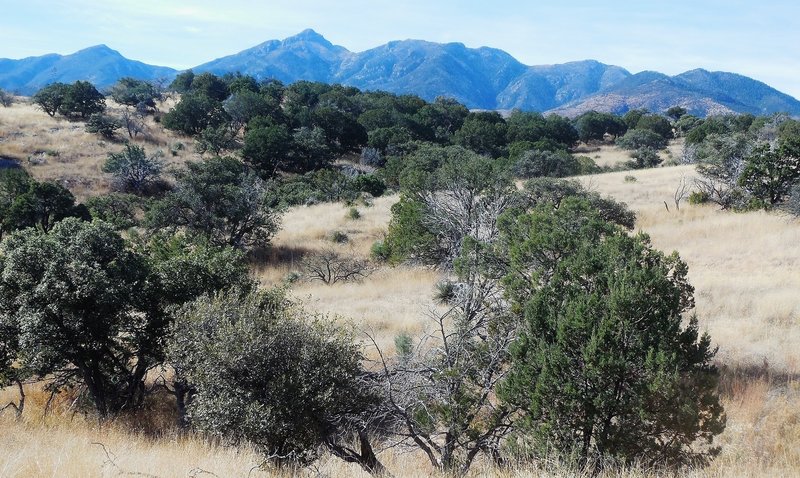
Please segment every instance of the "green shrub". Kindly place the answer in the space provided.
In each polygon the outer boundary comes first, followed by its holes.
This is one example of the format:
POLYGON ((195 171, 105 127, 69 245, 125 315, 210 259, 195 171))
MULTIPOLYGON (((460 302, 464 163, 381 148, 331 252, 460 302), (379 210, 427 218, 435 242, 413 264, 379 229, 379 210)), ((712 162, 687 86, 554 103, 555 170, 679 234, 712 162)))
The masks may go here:
POLYGON ((92 84, 86 81, 77 81, 73 84, 68 86, 61 104, 57 110, 66 117, 74 117, 87 118, 94 114, 101 113, 106 110, 105 98, 92 84))
POLYGON ((560 150, 556 152, 533 150, 523 153, 519 160, 512 166, 512 173, 517 177, 525 179, 537 177, 563 177, 576 175, 581 172, 581 164, 579 160, 566 151, 560 150))
POLYGON ((630 155, 633 161, 626 162, 628 166, 634 169, 638 169, 651 168, 659 165, 662 161, 662 160, 657 151, 649 147, 643 147, 633 151, 630 155))
POLYGON ((618 139, 616 143, 620 148, 631 150, 637 150, 645 147, 657 150, 664 149, 667 145, 667 140, 663 137, 655 132, 648 129, 633 129, 628 131, 625 135, 618 139))
POLYGON ((394 339, 394 342, 397 355, 402 358, 410 357, 413 351, 413 338, 407 332, 403 331, 396 335, 394 339))
POLYGON ((360 212, 357 208, 353 207, 350 207, 347 213, 347 218, 353 220, 357 220, 361 218, 362 217, 360 212))
POLYGON ((247 295, 231 294, 201 298, 179 310, 171 330, 169 352, 170 361, 196 393, 187 407, 191 426, 232 444, 244 440, 252 444, 268 459, 278 464, 308 464, 318 458, 325 447, 335 454, 352 435, 363 429, 362 418, 378 399, 367 386, 359 347, 354 338, 334 323, 308 316, 299 308, 288 302, 281 290, 247 295))
POLYGON ((107 115, 99 113, 91 115, 87 121, 85 128, 86 132, 98 134, 105 138, 110 139, 114 137, 116 131, 122 126, 119 120, 107 115))
POLYGON ((379 240, 373 243, 370 249, 370 256, 372 259, 384 262, 389 260, 390 256, 390 252, 387 246, 385 241, 379 240))
POLYGON ((688 196, 688 200, 689 204, 693 205, 697 205, 704 204, 709 202, 709 196, 707 192, 701 191, 694 191, 688 196))
POLYGON ((581 155, 576 158, 579 164, 578 174, 583 175, 596 174, 601 172, 602 170, 592 158, 587 156, 581 155))
POLYGON ((102 167, 103 172, 112 174, 118 187, 124 191, 132 191, 138 194, 144 194, 150 185, 159 181, 164 164, 162 151, 158 151, 148 156, 143 147, 127 143, 122 151, 114 153, 109 153, 107 158, 102 167))
POLYGON ((279 184, 276 195, 279 199, 282 206, 311 205, 321 202, 318 192, 313 187, 313 185, 306 181, 304 177, 301 176, 289 179, 279 184))
POLYGON ((601 220, 587 202, 569 201, 556 210, 540 209, 501 221, 501 252, 508 271, 505 280, 512 311, 517 311, 521 320, 520 336, 511 349, 511 367, 498 395, 523 413, 516 426, 518 441, 534 455, 580 467, 608 464, 678 467, 707 464, 720 450, 711 441, 725 429, 725 416, 718 392, 718 371, 713 362, 716 349, 690 313, 694 303, 686 264, 674 253, 668 256, 652 248, 646 235, 632 235, 601 220))
POLYGON ((117 230, 123 230, 136 226, 138 223, 136 216, 139 205, 139 199, 136 195, 126 194, 111 193, 106 195, 92 197, 87 200, 85 204, 94 219, 102 220, 110 224, 117 230))
POLYGON ((332 242, 339 243, 345 243, 349 241, 349 237, 346 233, 342 231, 337 230, 330 233, 329 238, 332 242))
POLYGON ((372 174, 358 175, 353 181, 353 188, 358 191, 368 193, 374 197, 379 197, 383 195, 387 188, 386 183, 378 177, 372 174))

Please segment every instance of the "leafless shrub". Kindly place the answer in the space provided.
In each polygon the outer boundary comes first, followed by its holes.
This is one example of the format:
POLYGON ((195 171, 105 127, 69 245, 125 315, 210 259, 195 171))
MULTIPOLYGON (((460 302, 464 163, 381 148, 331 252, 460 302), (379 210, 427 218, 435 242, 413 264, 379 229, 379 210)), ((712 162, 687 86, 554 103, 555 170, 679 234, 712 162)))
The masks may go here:
POLYGON ((513 205, 516 198, 502 190, 483 192, 472 188, 454 187, 447 190, 420 193, 420 200, 425 204, 427 213, 424 221, 431 230, 436 231, 440 249, 443 253, 442 263, 445 268, 450 268, 453 262, 460 254, 464 238, 468 236, 480 241, 491 243, 498 235, 497 220, 502 212, 513 205))
MULTIPOLYGON (((689 194, 690 186, 686 179, 685 175, 681 175, 680 180, 673 194, 673 198, 675 206, 676 211, 680 211, 680 202, 686 198, 689 194)), ((669 207, 665 200, 665 207, 669 213, 669 207)))
POLYGON ((0 89, 0 104, 4 107, 9 107, 13 104, 15 99, 14 96, 2 89, 0 89))
POLYGON ((120 119, 130 138, 132 139, 145 132, 146 130, 145 117, 139 109, 129 108, 125 108, 122 112, 120 119))
POLYGON ((345 282, 358 281, 369 276, 374 271, 368 260, 359 258, 353 254, 341 254, 333 249, 327 248, 317 254, 313 254, 306 257, 302 262, 301 267, 304 277, 310 281, 318 280, 326 284, 331 285, 340 282, 345 282))
POLYGON ((507 314, 507 304, 497 281, 478 273, 476 265, 481 261, 478 250, 465 255, 465 260, 472 266, 455 281, 444 281, 436 289, 436 299, 443 307, 429 312, 430 328, 418 337, 400 336, 396 339, 397 357, 388 357, 372 339, 379 358, 375 368, 381 371, 384 395, 382 424, 388 432, 398 437, 398 444, 405 444, 422 450, 434 468, 455 476, 462 476, 468 472, 476 456, 481 453, 498 462, 501 444, 510 430, 514 410, 501 403, 496 396, 497 385, 505 378, 508 369, 509 347, 516 336, 517 323, 507 314))

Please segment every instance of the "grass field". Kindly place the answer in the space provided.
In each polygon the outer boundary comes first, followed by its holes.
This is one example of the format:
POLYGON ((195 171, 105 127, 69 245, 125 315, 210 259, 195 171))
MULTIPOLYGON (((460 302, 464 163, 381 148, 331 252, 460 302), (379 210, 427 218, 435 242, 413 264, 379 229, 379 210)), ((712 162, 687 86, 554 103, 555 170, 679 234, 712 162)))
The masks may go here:
MULTIPOLYGON (((684 200, 676 207, 673 193, 683 180, 690 186, 695 173, 691 165, 605 174, 579 178, 587 187, 628 203, 638 214, 637 229, 649 233, 656 248, 666 251, 677 250, 689 266, 700 322, 719 347, 718 362, 723 370, 721 392, 728 417, 728 427, 718 440, 723 452, 708 469, 684 471, 680 477, 800 477, 800 290, 800 222, 776 213, 730 213, 708 206, 691 206, 684 200)), ((249 446, 227 447, 198 436, 178 434, 171 425, 173 413, 169 405, 155 403, 146 416, 128 417, 104 426, 71 411, 68 397, 59 398, 51 415, 42 417, 46 393, 30 385, 26 415, 17 423, 8 409, 0 418, 0 477, 96 477, 129 476, 187 477, 291 476, 291 470, 258 469, 262 458, 249 446)), ((417 332, 427 326, 426 312, 433 306, 432 289, 440 275, 434 270, 410 267, 380 267, 362 282, 331 285, 301 281, 293 283, 289 292, 309 310, 335 315, 376 336, 381 347, 392 352, 394 336, 402 331, 417 332)), ((109 181, 98 168, 111 146, 82 131, 82 125, 50 118, 28 105, 17 105, 0 111, 0 155, 18 158, 36 177, 64 181, 80 198, 106 189, 109 181), (42 164, 26 163, 28 157, 45 158, 42 164)), ((328 248, 366 257, 373 242, 383 237, 396 196, 376 199, 370 207, 359 205, 360 219, 349 219, 348 208, 338 203, 294 208, 283 217, 283 228, 273 241, 274 247, 254 260, 254 273, 264 285, 282 284, 296 270, 304 254, 328 248), (347 242, 336 243, 330 239, 336 231, 347 236, 347 242)), ((431 476, 433 472, 424 457, 394 449, 383 452, 380 459, 398 476, 431 476)), ((569 470, 526 466, 500 470, 480 461, 472 475, 517 477, 528 476, 559 477, 576 476, 569 470)), ((326 457, 306 475, 333 476, 363 476, 359 468, 326 457)), ((196 157, 188 140, 168 135, 154 124, 151 146, 167 148, 180 140, 190 146, 175 157, 167 156, 173 165, 196 157)), ((635 469, 601 476, 628 477, 654 476, 652 471, 635 469)), ((599 153, 609 162, 627 160, 622 152, 607 148, 599 153)), ((0 406, 15 398, 15 389, 0 390, 0 406)))
POLYGON ((683 201, 677 211, 674 202, 675 191, 683 179, 691 186, 695 174, 692 165, 614 173, 581 178, 582 182, 589 187, 625 202, 638 213, 637 228, 649 234, 656 247, 667 252, 677 250, 689 266, 690 279, 696 290, 697 315, 720 346, 719 358, 728 364, 764 365, 791 374, 800 374, 800 276, 797 272, 800 261, 800 221, 777 213, 754 212, 738 213, 718 210, 715 206, 692 206, 683 201), (636 182, 625 182, 625 176, 634 176, 636 182))
MULTIPOLYGON (((85 132, 85 123, 80 121, 70 121, 60 117, 50 117, 37 107, 21 100, 9 107, 0 109, 0 156, 16 160, 38 180, 56 181, 68 188, 80 200, 109 190, 112 177, 102 172, 101 168, 109 152, 117 152, 123 148, 122 141, 128 138, 127 133, 119 129, 116 141, 109 141, 95 134, 85 132)), ((200 158, 195 152, 192 139, 173 134, 154 122, 152 117, 148 117, 144 133, 137 136, 131 142, 141 145, 149 155, 159 150, 163 151, 167 169, 178 166, 189 160, 200 158)), ((121 107, 109 101, 109 112, 116 113, 121 107)), ((167 102, 160 106, 167 112, 171 103, 167 102)))
MULTIPOLYGON (((623 150, 611 144, 602 144, 596 145, 582 145, 577 150, 576 155, 590 157, 599 167, 614 167, 619 166, 626 162, 631 160, 630 151, 623 150)), ((683 144, 681 140, 677 140, 671 142, 667 149, 658 153, 665 164, 675 164, 681 156, 683 144)))

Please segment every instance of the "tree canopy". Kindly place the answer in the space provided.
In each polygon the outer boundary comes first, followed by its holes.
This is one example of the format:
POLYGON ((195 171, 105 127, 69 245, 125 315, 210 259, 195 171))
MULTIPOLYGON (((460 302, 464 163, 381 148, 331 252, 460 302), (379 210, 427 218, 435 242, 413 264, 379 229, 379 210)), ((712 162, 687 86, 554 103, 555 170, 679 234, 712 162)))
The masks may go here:
POLYGON ((701 334, 694 318, 684 327, 685 315, 694 305, 686 264, 675 254, 667 256, 652 249, 646 235, 631 236, 604 221, 584 203, 571 200, 558 209, 538 209, 527 215, 508 217, 501 222, 502 254, 508 257, 508 271, 504 279, 512 300, 523 321, 519 337, 512 347, 511 370, 507 381, 501 388, 501 396, 524 412, 518 444, 533 454, 543 453, 583 465, 616 462, 674 466, 706 462, 719 451, 709 444, 724 429, 725 419, 716 390, 717 372, 712 362, 715 351, 707 334, 701 334))
POLYGON ((155 202, 148 212, 148 225, 153 230, 161 229, 172 230, 183 228, 194 234, 201 234, 213 244, 242 248, 267 245, 278 228, 279 216, 275 206, 277 202, 270 184, 262 180, 237 159, 225 156, 187 164, 187 170, 178 174, 176 187, 162 199, 155 202))

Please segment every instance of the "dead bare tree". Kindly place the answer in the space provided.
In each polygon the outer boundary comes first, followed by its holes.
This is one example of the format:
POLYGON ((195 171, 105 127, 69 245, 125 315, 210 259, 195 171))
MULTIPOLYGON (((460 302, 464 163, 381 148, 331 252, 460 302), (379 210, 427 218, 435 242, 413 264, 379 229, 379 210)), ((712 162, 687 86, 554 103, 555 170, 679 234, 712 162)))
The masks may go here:
POLYGON ((750 154, 755 146, 755 142, 747 135, 738 133, 729 135, 711 135, 697 148, 697 155, 699 163, 697 170, 701 176, 695 180, 695 186, 700 192, 705 194, 709 201, 717 204, 723 209, 734 207, 747 201, 747 193, 740 187, 738 182, 746 164, 746 159, 750 154))
POLYGON ((466 474, 478 454, 484 454, 500 462, 500 443, 510 430, 513 410, 498 402, 496 395, 497 386, 506 374, 509 355, 509 346, 516 336, 516 323, 510 315, 498 282, 480 272, 481 246, 477 241, 468 241, 470 250, 462 252, 459 279, 446 289, 444 308, 431 311, 429 328, 406 354, 390 358, 373 342, 380 358, 377 365, 382 372, 384 400, 384 424, 399 440, 399 444, 415 447, 422 450, 436 469, 458 475, 466 474))
POLYGON ((26 397, 22 381, 18 379, 14 379, 13 382, 17 386, 19 394, 19 399, 16 403, 12 401, 7 404, 0 409, 0 413, 4 412, 5 410, 10 408, 15 411, 16 420, 20 420, 24 411, 26 397))
MULTIPOLYGON (((680 211, 680 202, 686 198, 689 192, 689 185, 684 174, 682 174, 680 178, 679 182, 673 194, 673 198, 675 206, 676 211, 680 211)), ((664 203, 667 210, 669 213, 669 207, 665 201, 664 203)))
POLYGON ((500 444, 510 430, 514 411, 498 401, 496 392, 508 369, 510 344, 516 337, 517 321, 509 311, 498 276, 486 259, 487 248, 499 239, 499 218, 504 211, 524 203, 509 182, 493 175, 491 168, 477 160, 470 166, 449 165, 437 178, 435 186, 415 192, 415 198, 424 205, 423 223, 436 237, 438 267, 451 273, 451 281, 440 289, 441 306, 431 310, 428 330, 402 347, 399 356, 389 357, 373 342, 379 358, 375 368, 381 371, 383 398, 382 424, 388 433, 398 438, 398 445, 417 448, 425 454, 434 468, 449 474, 465 475, 479 453, 500 462, 500 444))
POLYGON ((440 248, 445 253, 441 265, 446 269, 450 268, 454 260, 460 255, 464 237, 470 237, 482 242, 490 243, 495 240, 498 232, 497 221, 502 212, 516 204, 519 198, 504 189, 480 190, 473 188, 456 186, 448 189, 421 193, 419 196, 426 208, 426 215, 422 221, 436 233, 440 248))
POLYGON ((301 262, 301 268, 306 279, 310 281, 317 280, 329 285, 341 282, 357 281, 369 276, 373 271, 369 261, 362 259, 351 253, 343 255, 331 248, 327 248, 319 253, 309 255, 301 262))
POLYGON ((142 112, 135 108, 126 107, 123 110, 120 117, 123 126, 131 139, 135 138, 140 134, 144 133, 146 130, 145 116, 142 112))

